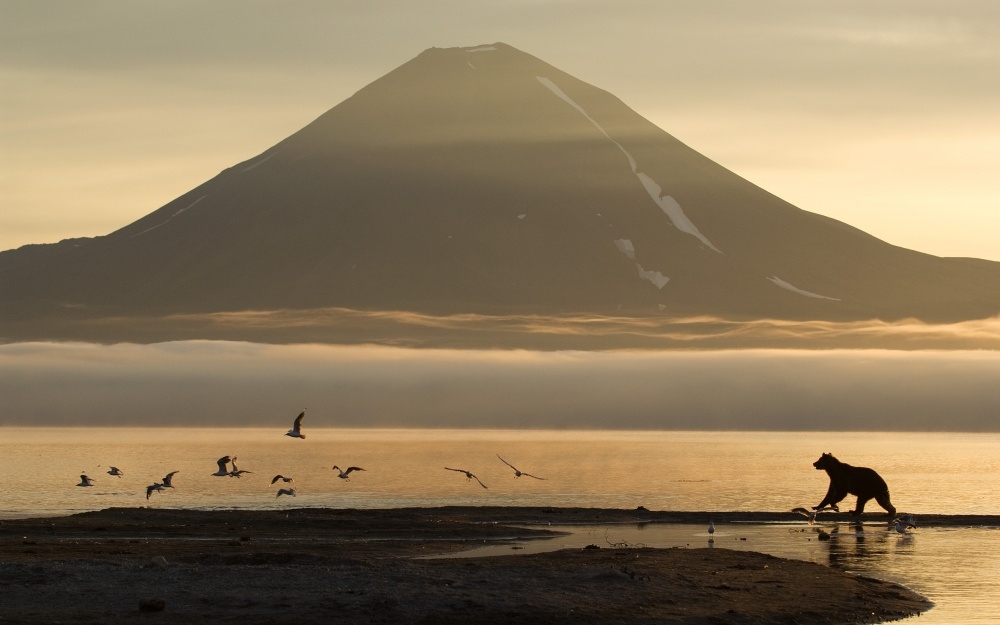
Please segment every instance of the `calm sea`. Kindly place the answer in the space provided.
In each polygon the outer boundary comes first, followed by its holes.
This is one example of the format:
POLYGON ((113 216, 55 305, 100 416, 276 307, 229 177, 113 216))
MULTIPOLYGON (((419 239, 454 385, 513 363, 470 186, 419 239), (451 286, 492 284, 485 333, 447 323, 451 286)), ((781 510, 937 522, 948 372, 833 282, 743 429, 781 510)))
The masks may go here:
MULTIPOLYGON (((88 428, 0 428, 0 517, 60 515, 115 506, 265 509, 291 507, 381 508, 413 506, 470 505, 570 506, 718 511, 782 511, 817 504, 826 492, 827 476, 810 465, 822 452, 831 452, 845 462, 876 468, 888 483, 898 510, 920 514, 1000 514, 1000 434, 701 432, 308 429, 306 441, 283 436, 284 429, 88 428), (236 455, 239 468, 253 472, 238 479, 212 476, 218 457, 236 455), (275 497, 278 487, 269 481, 277 473, 295 478, 297 498, 275 497), (145 486, 176 470, 173 489, 146 499, 145 486), (363 466, 364 470, 342 481, 330 467, 363 466), (546 480, 518 478, 497 457, 546 480), (471 470, 490 488, 486 489, 445 467, 471 470), (82 472, 96 480, 93 488, 76 487, 82 472), (121 468, 124 478, 105 473, 111 465, 121 468)), ((832 541, 820 543, 804 524, 744 525, 718 528, 714 546, 751 549, 808 560, 905 583, 938 603, 920 622, 957 623, 1000 623, 1000 594, 995 585, 1000 559, 1000 531, 996 528, 919 528, 909 536, 894 536, 873 520, 861 530, 845 524, 832 541)), ((609 528, 575 528, 566 539, 534 543, 512 553, 613 540, 659 546, 708 545, 703 526, 618 526, 609 528)))

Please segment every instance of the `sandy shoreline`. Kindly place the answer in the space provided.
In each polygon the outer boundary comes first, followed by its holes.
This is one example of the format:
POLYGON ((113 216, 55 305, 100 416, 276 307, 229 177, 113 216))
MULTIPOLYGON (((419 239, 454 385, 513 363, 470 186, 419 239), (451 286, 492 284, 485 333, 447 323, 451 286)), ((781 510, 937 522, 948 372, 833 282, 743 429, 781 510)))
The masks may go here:
MULTIPOLYGON (((237 620, 242 623, 318 622, 401 623, 529 623, 542 621, 574 623, 863 623, 901 618, 930 608, 928 601, 901 586, 847 574, 816 564, 727 549, 648 549, 622 545, 527 555, 458 559, 423 559, 415 557, 455 552, 498 541, 547 536, 561 524, 608 523, 701 523, 707 513, 563 508, 452 507, 427 509, 365 510, 295 509, 284 511, 209 511, 120 508, 57 518, 4 520, 0 528, 0 623, 57 622, 130 622, 141 615, 148 622, 169 623, 237 620)), ((712 513, 718 522, 791 521, 795 516, 779 513, 712 513)))

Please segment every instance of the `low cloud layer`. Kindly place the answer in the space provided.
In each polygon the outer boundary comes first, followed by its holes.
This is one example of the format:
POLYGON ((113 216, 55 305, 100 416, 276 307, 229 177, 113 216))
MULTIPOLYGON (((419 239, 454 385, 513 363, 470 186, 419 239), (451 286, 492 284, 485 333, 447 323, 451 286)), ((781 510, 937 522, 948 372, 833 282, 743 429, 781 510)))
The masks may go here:
POLYGON ((113 345, 25 343, 0 346, 0 425, 123 425, 284 426, 297 411, 308 406, 310 427, 434 427, 806 430, 1000 431, 997 409, 1000 404, 1000 352, 755 350, 687 352, 568 352, 422 350, 364 346, 276 345, 194 341, 148 345, 113 345))

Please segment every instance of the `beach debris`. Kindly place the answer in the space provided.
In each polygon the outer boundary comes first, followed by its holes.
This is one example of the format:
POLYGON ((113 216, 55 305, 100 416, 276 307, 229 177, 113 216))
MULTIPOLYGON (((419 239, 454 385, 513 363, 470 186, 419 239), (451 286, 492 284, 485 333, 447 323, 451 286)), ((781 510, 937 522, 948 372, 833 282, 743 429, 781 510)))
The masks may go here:
POLYGON ((604 538, 609 547, 609 548, 618 550, 641 549, 646 547, 646 543, 630 543, 627 541, 618 541, 614 542, 609 539, 609 534, 608 530, 605 530, 604 538))
POLYGON ((284 435, 295 438, 305 439, 305 435, 301 433, 301 423, 304 417, 306 409, 303 409, 295 419, 293 423, 293 427, 284 435))
POLYGON ((342 470, 339 466, 335 465, 332 468, 332 470, 338 471, 338 478, 349 481, 349 474, 354 471, 362 471, 366 470, 360 467, 352 466, 342 470))
POLYGON ((823 530, 818 530, 818 540, 821 541, 829 541, 831 538, 831 534, 823 530))
POLYGON ((107 472, 110 476, 116 476, 120 478, 124 475, 122 471, 117 467, 111 466, 107 472))
POLYGON ((277 498, 283 495, 286 495, 294 497, 296 496, 296 492, 295 488, 281 488, 277 491, 276 498, 277 498))
POLYGON ((284 476, 279 474, 274 476, 271 481, 272 486, 279 480, 283 481, 285 483, 290 483, 294 481, 293 478, 284 476))
POLYGON ((90 478, 85 474, 81 474, 80 477, 81 481, 75 486, 82 487, 86 487, 93 486, 94 482, 92 478, 90 478))
POLYGON ((540 480, 545 480, 546 478, 539 477, 519 470, 511 464, 505 460, 497 454, 497 457, 505 464, 514 470, 515 474, 514 478, 518 478, 523 475, 529 477, 540 480))
POLYGON ((467 477, 467 481, 476 480, 482 488, 487 489, 488 487, 475 475, 468 470, 444 467, 446 470, 458 472, 463 473, 467 477))

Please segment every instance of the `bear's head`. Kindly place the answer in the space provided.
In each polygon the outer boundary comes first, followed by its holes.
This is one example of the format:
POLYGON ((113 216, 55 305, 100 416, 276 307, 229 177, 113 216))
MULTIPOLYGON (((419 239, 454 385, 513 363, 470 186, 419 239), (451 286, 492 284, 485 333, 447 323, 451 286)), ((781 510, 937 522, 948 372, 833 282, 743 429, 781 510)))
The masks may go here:
POLYGON ((818 470, 824 470, 835 467, 837 465, 841 463, 830 453, 823 453, 819 459, 813 463, 814 467, 818 470))

